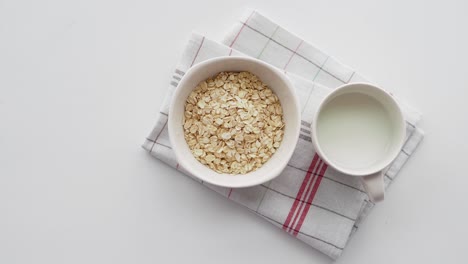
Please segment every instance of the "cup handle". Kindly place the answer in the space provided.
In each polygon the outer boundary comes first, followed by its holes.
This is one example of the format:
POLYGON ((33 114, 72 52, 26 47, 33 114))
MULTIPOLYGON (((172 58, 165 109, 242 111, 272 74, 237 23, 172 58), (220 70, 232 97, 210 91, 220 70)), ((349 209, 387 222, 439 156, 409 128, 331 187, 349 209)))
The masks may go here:
POLYGON ((384 185, 384 173, 381 171, 378 172, 373 174, 360 177, 365 190, 368 196, 372 202, 379 202, 384 200, 384 192, 385 194, 384 185))

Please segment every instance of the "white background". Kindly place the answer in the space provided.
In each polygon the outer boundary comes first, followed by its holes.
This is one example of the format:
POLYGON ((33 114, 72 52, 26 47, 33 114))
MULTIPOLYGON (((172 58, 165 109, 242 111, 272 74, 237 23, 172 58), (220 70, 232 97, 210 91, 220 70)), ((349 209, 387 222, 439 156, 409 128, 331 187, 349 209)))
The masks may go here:
POLYGON ((341 2, 330 0, 287 1, 209 0, 187 1, 58 1, 24 1, 0 0, 0 263, 332 263, 328 258, 237 205, 226 200, 149 156, 140 146, 152 127, 174 67, 192 30, 219 40, 248 6, 254 8, 348 64, 418 108, 424 115, 421 125, 427 133, 425 139, 393 185, 384 203, 378 205, 349 243, 338 263, 468 263, 468 241, 468 176, 465 168, 468 162, 468 66, 468 5, 466 1, 386 1, 362 0, 341 2))

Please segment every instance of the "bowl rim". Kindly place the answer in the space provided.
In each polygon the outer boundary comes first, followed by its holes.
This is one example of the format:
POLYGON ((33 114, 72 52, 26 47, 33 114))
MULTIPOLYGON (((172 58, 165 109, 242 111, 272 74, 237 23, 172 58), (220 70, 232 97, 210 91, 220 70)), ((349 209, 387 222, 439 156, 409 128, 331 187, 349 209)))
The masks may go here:
MULTIPOLYGON (((260 60, 254 58, 238 56, 223 56, 206 60, 195 65, 188 69, 175 89, 169 105, 168 126, 169 139, 173 148, 177 161, 181 167, 185 169, 188 173, 205 182, 215 185, 223 187, 238 188, 255 186, 271 180, 278 176, 286 167, 293 154, 299 138, 301 123, 301 114, 298 96, 292 83, 289 79, 286 74, 273 66, 260 60), (184 88, 186 82, 192 74, 201 68, 206 67, 207 65, 228 60, 234 60, 245 61, 256 64, 262 67, 266 67, 274 74, 282 80, 289 91, 291 95, 288 100, 290 100, 295 106, 294 112, 297 117, 298 121, 294 130, 294 137, 292 146, 286 146, 285 151, 281 154, 286 157, 284 158, 285 162, 278 163, 276 166, 271 168, 269 172, 271 175, 253 180, 249 178, 249 181, 239 181, 235 183, 231 183, 224 181, 220 181, 218 182, 209 178, 205 177, 203 173, 197 170, 190 170, 191 166, 186 158, 178 147, 179 142, 175 142, 173 135, 176 131, 176 126, 174 118, 171 118, 171 115, 174 111, 177 100, 180 100, 180 94, 184 88)), ((211 173, 217 173, 217 172, 203 165, 203 170, 209 171, 211 173)), ((245 177, 254 172, 249 172, 240 176, 245 177)), ((254 171, 255 172, 262 168, 260 167, 259 169, 254 171)), ((229 175, 233 177, 237 175, 229 175)))

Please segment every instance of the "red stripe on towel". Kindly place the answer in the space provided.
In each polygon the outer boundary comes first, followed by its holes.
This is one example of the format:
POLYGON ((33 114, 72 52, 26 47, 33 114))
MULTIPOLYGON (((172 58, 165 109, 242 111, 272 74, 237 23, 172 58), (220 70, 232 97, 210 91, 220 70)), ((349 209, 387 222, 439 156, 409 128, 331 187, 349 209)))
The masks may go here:
POLYGON ((285 222, 284 221, 283 228, 286 231, 289 227, 291 220, 295 213, 300 200, 304 192, 304 191, 310 180, 312 171, 314 168, 318 160, 319 159, 317 154, 315 154, 313 159, 312 160, 306 175, 302 183, 290 210, 285 222))

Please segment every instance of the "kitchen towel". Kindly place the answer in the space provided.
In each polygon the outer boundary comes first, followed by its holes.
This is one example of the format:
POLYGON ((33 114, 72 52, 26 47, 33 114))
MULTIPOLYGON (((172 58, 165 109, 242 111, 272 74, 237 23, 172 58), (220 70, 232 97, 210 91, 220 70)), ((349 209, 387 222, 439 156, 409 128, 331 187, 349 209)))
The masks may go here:
MULTIPOLYGON (((327 166, 316 154, 311 143, 310 130, 313 115, 319 102, 334 88, 349 82, 366 81, 364 77, 307 42, 291 33, 254 10, 248 12, 239 20, 221 43, 209 39, 199 34, 192 34, 175 69, 163 104, 156 119, 156 124, 143 144, 143 148, 153 156, 231 200, 244 206, 269 222, 334 259, 339 257, 353 233, 358 229, 362 221, 374 205, 368 198, 357 178, 344 175, 327 166), (202 61, 219 56, 251 56, 271 64, 285 72, 294 84, 299 98, 302 115, 302 126, 299 140, 292 158, 284 171, 275 179, 258 186, 235 189, 215 186, 199 180, 180 167, 171 148, 167 127, 169 103, 179 81, 190 67, 202 61)), ((408 159, 412 155, 423 137, 423 132, 416 126, 421 114, 397 99, 404 112, 407 125, 406 143, 396 159, 385 171, 385 186, 389 187, 408 159)))

